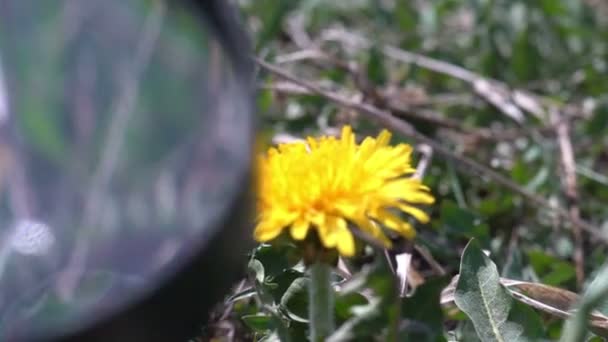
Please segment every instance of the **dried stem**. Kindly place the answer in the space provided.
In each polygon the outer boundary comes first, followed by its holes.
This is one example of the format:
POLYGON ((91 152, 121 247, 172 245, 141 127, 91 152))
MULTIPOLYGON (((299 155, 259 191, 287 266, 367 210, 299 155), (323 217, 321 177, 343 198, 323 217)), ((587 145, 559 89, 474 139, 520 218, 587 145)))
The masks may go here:
POLYGON ((430 164, 432 159, 433 151, 430 146, 425 144, 420 145, 415 148, 421 153, 421 157, 416 168, 416 170, 413 176, 419 179, 423 178, 430 164))
POLYGON ((584 243, 581 225, 580 210, 578 205, 579 199, 577 185, 576 167, 570 134, 570 129, 568 120, 558 120, 561 116, 557 109, 552 109, 552 121, 555 122, 556 133, 559 146, 561 165, 561 170, 563 174, 562 188, 567 200, 567 204, 569 217, 572 224, 572 231, 574 243, 574 253, 573 258, 575 262, 577 285, 580 290, 583 285, 585 275, 584 270, 584 243))
MULTIPOLYGON (((435 126, 455 131, 475 139, 496 141, 513 139, 525 134, 517 130, 504 130, 498 131, 485 128, 471 128, 467 127, 458 121, 444 117, 437 112, 430 109, 412 108, 408 108, 388 100, 385 105, 391 112, 394 115, 401 118, 417 120, 427 122, 435 126)), ((297 96, 314 94, 315 93, 295 83, 282 81, 284 82, 276 82, 260 85, 259 88, 276 92, 280 94, 292 95, 297 96)))
POLYGON ((434 258, 432 254, 426 247, 419 245, 414 245, 414 247, 415 251, 419 253, 422 258, 428 263, 431 268, 437 275, 442 276, 446 275, 447 273, 446 271, 440 263, 434 258))

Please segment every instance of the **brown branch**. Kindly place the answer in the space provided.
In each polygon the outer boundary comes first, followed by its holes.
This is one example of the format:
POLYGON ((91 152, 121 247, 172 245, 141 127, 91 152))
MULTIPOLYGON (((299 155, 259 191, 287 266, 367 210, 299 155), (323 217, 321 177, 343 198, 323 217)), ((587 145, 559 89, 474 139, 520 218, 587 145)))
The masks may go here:
MULTIPOLYGON (((489 140, 494 141, 511 140, 525 135, 525 133, 517 129, 497 130, 485 128, 472 128, 466 127, 460 122, 456 120, 444 117, 437 112, 431 109, 417 108, 408 108, 388 100, 384 106, 394 115, 401 118, 423 121, 431 124, 435 126, 455 131, 478 140, 489 140)), ((259 89, 269 90, 281 94, 300 96, 317 94, 293 82, 287 81, 263 84, 258 86, 259 89)), ((544 129, 540 133, 546 133, 544 129)))
POLYGON ((432 110, 426 109, 412 109, 390 102, 388 102, 384 107, 392 112, 393 115, 402 118, 424 121, 439 127, 453 130, 467 135, 486 140, 494 140, 498 137, 502 136, 505 134, 497 135, 489 129, 483 128, 479 128, 473 129, 466 127, 460 122, 453 119, 443 117, 438 113, 432 110))
MULTIPOLYGON (((552 211, 565 220, 571 221, 571 217, 568 211, 558 206, 551 204, 548 200, 529 191, 505 176, 478 162, 465 156, 458 155, 434 140, 418 132, 408 123, 395 117, 389 112, 378 108, 367 103, 355 102, 334 92, 326 90, 319 86, 287 72, 282 69, 255 57, 256 62, 264 69, 282 78, 297 84, 331 101, 344 107, 364 114, 381 125, 404 136, 432 147, 435 153, 447 159, 454 161, 456 166, 463 172, 467 173, 474 172, 486 177, 520 195, 529 202, 552 211)), ((598 229, 591 224, 581 219, 579 223, 581 228, 596 238, 608 244, 608 238, 598 229)))
POLYGON ((551 114, 551 118, 554 123, 559 147, 561 164, 561 171, 563 175, 562 184, 562 188, 567 200, 568 213, 572 226, 572 231, 574 243, 574 252, 573 257, 576 269, 577 286, 580 290, 583 285, 585 273, 584 272, 584 243, 581 225, 580 210, 578 205, 579 199, 577 187, 576 165, 570 135, 570 128, 568 120, 559 119, 563 116, 556 109, 552 109, 551 114))

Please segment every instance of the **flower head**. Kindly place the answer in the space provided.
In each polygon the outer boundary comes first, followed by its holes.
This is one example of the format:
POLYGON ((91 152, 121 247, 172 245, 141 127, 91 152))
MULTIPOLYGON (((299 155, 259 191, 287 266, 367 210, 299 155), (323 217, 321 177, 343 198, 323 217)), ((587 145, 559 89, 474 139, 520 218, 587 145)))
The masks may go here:
POLYGON ((339 139, 333 137, 307 138, 306 143, 302 142, 278 145, 278 148, 270 148, 267 153, 259 158, 258 191, 258 222, 253 236, 260 242, 271 241, 287 229, 294 240, 303 240, 311 229, 315 229, 322 244, 329 249, 335 248, 343 256, 352 256, 355 252, 354 237, 347 224, 352 224, 375 239, 388 246, 390 242, 379 225, 410 239, 416 235, 413 227, 394 211, 399 211, 409 214, 425 224, 429 219, 428 215, 412 204, 432 204, 434 200, 427 187, 417 178, 410 177, 415 170, 410 163, 412 147, 406 144, 389 145, 391 134, 386 130, 381 132, 377 138, 366 137, 361 144, 357 144, 351 127, 345 126, 339 139))

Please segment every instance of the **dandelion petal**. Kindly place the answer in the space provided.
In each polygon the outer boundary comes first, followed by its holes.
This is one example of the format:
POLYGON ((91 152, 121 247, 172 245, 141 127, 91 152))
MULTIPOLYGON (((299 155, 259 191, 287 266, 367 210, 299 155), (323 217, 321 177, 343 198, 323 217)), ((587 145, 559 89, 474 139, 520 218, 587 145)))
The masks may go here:
POLYGON ((354 239, 352 234, 347 227, 342 228, 337 234, 339 237, 337 247, 339 253, 344 256, 349 257, 355 255, 355 244, 354 239))
POLYGON ((302 240, 306 237, 310 225, 308 221, 300 219, 295 221, 292 225, 290 229, 291 235, 295 240, 302 240))
POLYGON ((413 216, 417 220, 422 223, 428 223, 429 219, 428 215, 425 212, 418 208, 402 203, 396 203, 395 207, 404 212, 413 216))

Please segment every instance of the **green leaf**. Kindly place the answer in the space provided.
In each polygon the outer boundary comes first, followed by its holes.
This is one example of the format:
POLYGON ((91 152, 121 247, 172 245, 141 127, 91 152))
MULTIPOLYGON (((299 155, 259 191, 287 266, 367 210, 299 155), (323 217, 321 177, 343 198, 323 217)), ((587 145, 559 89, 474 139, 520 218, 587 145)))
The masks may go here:
POLYGON ((45 110, 43 104, 35 103, 27 104, 27 108, 37 106, 32 110, 27 110, 21 111, 21 115, 17 116, 24 132, 30 143, 46 157, 50 160, 58 162, 63 160, 67 146, 67 142, 65 138, 65 134, 61 131, 61 127, 60 123, 62 118, 54 113, 49 113, 45 110))
POLYGON ((381 300, 375 296, 367 305, 357 306, 353 317, 345 322, 332 334, 327 342, 350 341, 355 340, 356 338, 368 340, 371 340, 373 336, 379 332, 382 328, 386 326, 386 320, 383 319, 384 309, 381 300))
POLYGON ((558 286, 567 282, 575 278, 575 270, 572 264, 559 259, 541 250, 535 249, 527 253, 529 261, 533 268, 535 273, 541 277, 541 282, 548 285, 558 286))
POLYGON ((472 212, 461 208, 456 203, 446 200, 441 202, 440 217, 441 221, 444 226, 446 231, 454 235, 469 238, 478 238, 483 239, 489 236, 489 230, 487 225, 481 223, 480 218, 472 212))
POLYGON ((259 298, 264 304, 269 305, 274 305, 274 298, 272 295, 272 291, 276 289, 277 284, 271 283, 266 282, 266 273, 264 265, 260 261, 256 259, 251 259, 248 265, 248 270, 249 274, 255 278, 255 285, 254 283, 255 290, 259 298))
POLYGON ((571 280, 575 279, 576 273, 575 269, 572 264, 561 261, 553 266, 551 272, 545 275, 541 279, 542 283, 550 285, 557 285, 565 283, 571 280))
POLYGON ((519 249, 514 249, 504 266, 501 272, 501 276, 505 278, 520 279, 524 279, 525 275, 526 265, 525 267, 522 254, 519 249))
POLYGON ((257 314, 253 315, 246 315, 241 318, 246 325, 253 330, 260 332, 267 331, 273 328, 273 317, 263 314, 257 314))
POLYGON ((253 258, 259 260, 265 268, 265 277, 274 277, 281 274, 287 269, 293 266, 294 262, 289 258, 293 253, 295 248, 287 244, 274 245, 266 244, 262 244, 255 249, 253 258))
MULTIPOLYGON (((608 282, 608 278, 603 270, 608 269, 608 266, 605 265, 596 276, 589 285, 585 292, 585 296, 600 291, 603 286, 608 282)), ((597 303, 596 309, 603 314, 608 315, 608 300, 604 300, 603 302, 597 303)))
POLYGON ((295 280, 305 275, 301 272, 293 269, 288 269, 269 280, 267 278, 266 282, 274 284, 274 288, 270 291, 277 302, 280 302, 285 293, 295 280))
MULTIPOLYGON (((368 304, 352 306, 350 310, 353 316, 342 324, 329 338, 328 342, 359 340, 371 340, 381 332, 393 323, 400 318, 397 314, 399 310, 398 303, 399 305, 398 295, 394 276, 391 271, 385 258, 378 255, 372 264, 368 264, 359 272, 355 274, 343 287, 341 291, 342 295, 355 293, 364 289, 368 289, 373 291, 373 295, 368 296, 368 304)), ((391 340, 390 336, 386 336, 385 340, 391 340)))
POLYGON ((476 333, 475 329, 473 325, 470 321, 466 320, 460 323, 456 332, 457 333, 457 337, 456 341, 477 342, 481 341, 480 340, 476 333))
POLYGON ((409 320, 408 326, 400 332, 400 340, 409 341, 440 341, 444 340, 442 335, 443 329, 443 311, 440 302, 441 292, 449 282, 449 278, 444 277, 427 280, 424 284, 416 288, 415 292, 411 297, 403 299, 401 305, 401 317, 409 320))
POLYGON ((396 19, 400 29, 404 32, 409 32, 415 30, 417 22, 418 11, 415 9, 413 4, 408 1, 396 1, 396 7, 394 13, 396 19))
POLYGON ((591 330, 595 333, 603 337, 608 337, 608 332, 607 325, 608 318, 603 315, 607 312, 608 290, 608 264, 605 264, 600 270, 581 299, 575 314, 567 322, 564 329, 564 333, 561 340, 563 342, 570 342, 581 341, 587 334, 588 318, 591 318, 591 330), (594 309, 598 308, 599 313, 594 309))
POLYGON ((471 240, 465 248, 461 261, 460 274, 455 293, 455 303, 472 321, 478 336, 483 341, 509 342, 514 341, 531 341, 540 336, 542 332, 540 320, 533 310, 514 301, 507 291, 500 283, 499 275, 496 266, 482 251, 475 240, 471 240))
POLYGON ((280 32, 283 20, 288 14, 297 4, 297 2, 287 0, 275 1, 266 0, 264 1, 256 1, 254 2, 262 18, 262 22, 264 25, 261 31, 257 36, 256 51, 261 48, 280 32))
POLYGON ((536 175, 529 180, 525 186, 529 191, 536 192, 541 186, 547 182, 550 174, 549 169, 548 167, 541 167, 536 174, 536 175))
POLYGON ((586 133, 594 137, 599 137, 605 134, 606 130, 608 127, 608 106, 605 104, 600 104, 596 110, 594 111, 593 115, 590 120, 586 124, 586 133))
POLYGON ((357 306, 368 305, 368 301, 364 296, 359 293, 353 292, 354 293, 343 294, 336 297, 335 303, 336 317, 338 322, 346 320, 352 317, 353 315, 352 309, 357 306))
POLYGON ((538 69, 534 67, 539 59, 539 55, 536 51, 536 46, 530 43, 530 35, 528 29, 525 29, 517 35, 517 37, 513 45, 513 50, 511 60, 511 66, 514 73, 520 81, 525 81, 537 76, 536 75, 538 69))
POLYGON ((308 293, 307 295, 309 279, 305 277, 301 277, 294 280, 285 292, 281 299, 280 304, 286 311, 289 317, 295 321, 304 322, 308 322, 308 293))
POLYGON ((370 51, 369 59, 367 66, 367 70, 370 80, 376 84, 382 84, 386 83, 387 79, 387 74, 384 65, 384 57, 377 47, 373 47, 370 51))
POLYGON ((542 0, 538 1, 538 3, 541 9, 547 14, 551 16, 559 17, 560 16, 567 15, 568 13, 567 9, 565 7, 563 2, 561 1, 549 0, 542 0))

